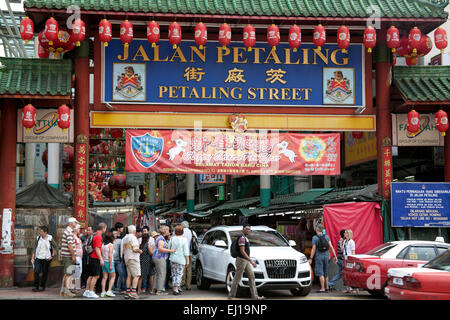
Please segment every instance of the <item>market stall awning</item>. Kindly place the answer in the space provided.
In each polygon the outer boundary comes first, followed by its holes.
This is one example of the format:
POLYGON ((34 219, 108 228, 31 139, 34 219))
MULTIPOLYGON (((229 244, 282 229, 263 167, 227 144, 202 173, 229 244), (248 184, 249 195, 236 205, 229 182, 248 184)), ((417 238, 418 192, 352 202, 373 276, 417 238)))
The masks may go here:
POLYGON ((207 0, 191 1, 173 1, 169 0, 151 1, 86 0, 28 0, 24 2, 25 12, 31 9, 50 10, 54 12, 60 10, 65 11, 71 5, 76 5, 83 11, 101 14, 109 12, 127 12, 130 16, 142 14, 171 14, 184 16, 194 14, 198 17, 212 15, 253 16, 257 17, 270 16, 276 19, 283 17, 320 17, 334 19, 342 17, 361 18, 371 18, 372 11, 367 9, 371 3, 380 9, 380 18, 413 18, 417 19, 424 18, 448 18, 445 10, 448 0, 442 1, 405 0, 381 0, 368 2, 359 0, 252 0, 245 1, 239 0, 221 0, 211 1, 207 0))
POLYGON ((240 199, 228 201, 216 207, 213 211, 235 210, 242 209, 240 208, 256 207, 260 200, 260 196, 256 197, 255 197, 240 199))
POLYGON ((42 181, 38 181, 30 185, 19 190, 16 196, 16 208, 66 208, 72 205, 72 202, 69 195, 57 189, 42 181))
POLYGON ((393 68, 393 83, 398 89, 403 99, 407 105, 429 104, 450 105, 450 66, 397 66, 393 68))
POLYGON ((287 201, 289 203, 306 203, 311 201, 318 197, 331 191, 334 188, 322 188, 320 189, 311 189, 303 193, 292 198, 287 201))
POLYGON ((0 73, 0 97, 5 98, 61 99, 70 99, 72 92, 72 63, 70 59, 38 59, 10 58, 0 57, 0 61, 3 66, 0 73))

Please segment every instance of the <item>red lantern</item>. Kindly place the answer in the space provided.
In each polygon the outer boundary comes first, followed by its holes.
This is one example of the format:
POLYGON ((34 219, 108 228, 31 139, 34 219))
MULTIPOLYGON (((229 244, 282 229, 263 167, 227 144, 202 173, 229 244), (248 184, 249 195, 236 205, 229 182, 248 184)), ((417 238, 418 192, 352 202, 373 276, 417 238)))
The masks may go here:
POLYGON ((38 36, 38 39, 39 43, 44 49, 48 50, 49 48, 49 42, 47 38, 46 39, 45 35, 43 31, 41 31, 38 36))
POLYGON ((418 60, 417 57, 407 57, 406 59, 406 63, 408 66, 412 66, 417 65, 418 60))
POLYGON ((405 36, 406 37, 402 37, 402 38, 396 52, 399 56, 406 57, 410 57, 412 53, 412 49, 409 44, 408 38, 405 36))
POLYGON ((395 53, 397 48, 400 46, 400 37, 399 30, 394 26, 392 26, 388 29, 386 37, 387 46, 392 49, 392 52, 395 53))
POLYGON ((248 51, 252 51, 252 47, 254 47, 256 43, 256 35, 254 26, 248 25, 244 27, 243 32, 243 41, 246 48, 247 46, 248 51))
POLYGON ((36 110, 34 106, 30 104, 29 104, 25 106, 22 111, 22 123, 23 127, 25 127, 27 132, 32 128, 33 128, 35 124, 36 110))
POLYGON ((80 19, 76 19, 73 24, 72 27, 72 38, 75 43, 75 46, 80 46, 80 42, 84 40, 86 34, 85 25, 84 21, 80 19))
POLYGON ((447 47, 448 43, 447 37, 447 33, 445 29, 441 27, 439 27, 434 31, 435 47, 442 51, 440 52, 443 53, 445 48, 447 47))
POLYGON ((101 145, 102 153, 106 155, 110 153, 111 149, 111 147, 109 143, 107 142, 103 142, 101 145))
POLYGON ((58 113, 58 127, 59 127, 64 131, 70 127, 70 108, 66 105, 64 104, 60 106, 57 111, 58 113))
POLYGON ((112 37, 112 26, 110 22, 106 19, 104 19, 100 21, 99 26, 99 37, 101 42, 103 42, 105 47, 109 45, 107 44, 111 41, 112 37))
POLYGON ((421 31, 416 27, 414 27, 414 28, 410 30, 408 40, 408 42, 413 51, 413 52, 415 55, 420 47, 420 42, 422 35, 421 36, 421 31))
POLYGON ((417 113, 414 109, 408 113, 407 116, 407 131, 411 133, 415 133, 419 131, 420 127, 420 116, 418 112, 417 113))
POLYGON ((181 42, 181 29, 180 25, 176 22, 174 22, 170 24, 169 29, 169 42, 173 45, 173 49, 176 49, 178 44, 181 42))
POLYGON ((296 52, 298 47, 301 45, 301 29, 295 23, 294 25, 290 27, 289 34, 289 44, 292 49, 293 47, 293 51, 296 52))
POLYGON ((57 39, 52 43, 54 44, 49 46, 49 50, 53 52, 57 58, 58 56, 59 58, 60 53, 66 52, 71 50, 75 47, 74 46, 73 40, 71 34, 65 30, 59 30, 57 39))
POLYGON ((53 41, 56 41, 58 36, 59 27, 57 21, 52 17, 46 21, 44 32, 46 39, 48 39, 50 47, 52 44, 53 46, 53 41))
POLYGON ((343 53, 346 53, 350 43, 350 33, 348 27, 344 26, 342 26, 338 28, 337 35, 337 43, 340 48, 341 48, 343 53))
POLYGON ((279 29, 274 23, 267 28, 267 41, 270 47, 271 45, 273 51, 274 50, 275 50, 277 45, 280 43, 280 34, 279 29))
POLYGON ((63 148, 63 155, 62 159, 63 167, 68 168, 73 168, 74 162, 74 150, 73 146, 68 146, 63 148))
POLYGON ((30 39, 31 40, 33 38, 34 34, 34 24, 32 20, 28 17, 25 17, 20 23, 20 30, 21 38, 25 41, 26 45, 30 39))
POLYGON ((314 44, 318 47, 319 50, 321 50, 321 48, 326 42, 326 31, 324 27, 320 24, 319 25, 315 27, 313 34, 313 40, 314 44))
POLYGON ((38 46, 38 57, 41 58, 48 58, 49 56, 49 51, 43 47, 41 43, 39 43, 38 46))
POLYGON ((447 114, 445 111, 441 110, 439 110, 435 115, 435 122, 437 130, 440 131, 442 136, 445 136, 447 129, 448 131, 449 126, 447 114))
POLYGON ((364 37, 363 41, 365 46, 368 50, 368 52, 372 52, 372 49, 375 47, 376 43, 376 31, 373 27, 369 26, 365 29, 364 33, 364 37))
POLYGON ((220 26, 219 31, 219 43, 224 47, 225 47, 229 45, 231 41, 231 27, 226 23, 224 23, 220 26))
POLYGON ((112 129, 110 133, 112 138, 113 138, 117 140, 121 138, 122 138, 123 134, 123 133, 122 129, 114 128, 116 129, 112 129))
POLYGON ((160 39, 160 29, 159 24, 154 21, 152 21, 147 24, 147 38, 148 42, 152 44, 152 48, 156 46, 156 43, 158 43, 160 39))
POLYGON ((120 38, 123 43, 124 43, 124 47, 128 47, 129 45, 129 43, 131 43, 133 39, 133 27, 132 23, 127 20, 126 20, 121 23, 120 32, 120 38))
POLYGON ((357 140, 361 139, 363 138, 363 134, 365 134, 361 131, 357 131, 355 132, 356 131, 352 132, 352 137, 357 140))
POLYGON ((430 37, 426 35, 423 35, 421 39, 421 43, 420 47, 418 51, 419 56, 423 56, 429 53, 432 49, 432 42, 430 37))
POLYGON ((201 22, 195 26, 195 34, 194 32, 195 38, 195 43, 200 47, 198 48, 203 49, 203 46, 206 44, 207 40, 207 29, 206 25, 201 22))

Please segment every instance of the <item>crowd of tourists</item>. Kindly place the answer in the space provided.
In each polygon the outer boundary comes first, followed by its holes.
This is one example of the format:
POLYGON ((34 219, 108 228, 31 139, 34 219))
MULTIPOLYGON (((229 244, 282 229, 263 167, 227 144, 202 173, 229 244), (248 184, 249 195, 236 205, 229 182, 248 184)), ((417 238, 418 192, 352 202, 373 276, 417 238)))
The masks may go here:
POLYGON ((35 271, 35 278, 32 291, 36 292, 45 290, 50 263, 58 250, 64 271, 60 295, 67 297, 78 297, 74 283, 78 281, 83 297, 92 299, 114 297, 119 294, 130 299, 138 299, 141 294, 159 295, 180 295, 184 290, 191 290, 192 270, 191 240, 196 241, 196 233, 189 229, 189 223, 185 221, 175 227, 172 234, 168 225, 162 225, 159 230, 150 232, 150 227, 137 228, 133 225, 125 226, 119 222, 109 229, 104 222, 99 223, 94 230, 89 225, 81 235, 80 223, 73 217, 68 219, 68 225, 62 235, 60 246, 54 241, 52 236, 48 234, 48 228, 44 226, 40 227, 40 231, 31 260, 35 271))

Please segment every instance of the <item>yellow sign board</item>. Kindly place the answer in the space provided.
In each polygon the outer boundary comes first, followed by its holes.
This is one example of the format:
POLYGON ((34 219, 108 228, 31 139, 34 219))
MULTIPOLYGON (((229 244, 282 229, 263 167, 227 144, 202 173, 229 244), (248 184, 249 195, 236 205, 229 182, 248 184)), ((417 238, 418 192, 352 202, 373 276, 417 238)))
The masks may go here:
POLYGON ((377 151, 376 132, 364 132, 361 139, 357 139, 353 137, 352 132, 345 132, 345 167, 354 165, 373 160, 377 159, 377 151))

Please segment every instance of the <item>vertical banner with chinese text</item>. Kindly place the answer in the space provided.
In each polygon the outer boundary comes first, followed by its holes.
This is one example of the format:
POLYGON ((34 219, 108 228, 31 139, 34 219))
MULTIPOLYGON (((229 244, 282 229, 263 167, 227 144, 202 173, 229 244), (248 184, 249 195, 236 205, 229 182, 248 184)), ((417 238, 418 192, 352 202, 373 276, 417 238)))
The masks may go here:
POLYGON ((88 188, 88 148, 87 139, 84 135, 80 135, 77 137, 76 152, 76 161, 75 186, 74 203, 75 217, 80 223, 82 228, 83 227, 87 226, 88 197, 87 186, 88 188))
POLYGON ((382 169, 383 175, 383 195, 386 200, 390 200, 391 192, 391 185, 393 177, 392 154, 391 150, 391 146, 383 146, 382 149, 382 163, 383 171, 382 169))

